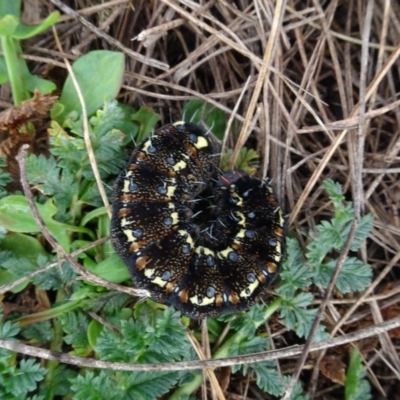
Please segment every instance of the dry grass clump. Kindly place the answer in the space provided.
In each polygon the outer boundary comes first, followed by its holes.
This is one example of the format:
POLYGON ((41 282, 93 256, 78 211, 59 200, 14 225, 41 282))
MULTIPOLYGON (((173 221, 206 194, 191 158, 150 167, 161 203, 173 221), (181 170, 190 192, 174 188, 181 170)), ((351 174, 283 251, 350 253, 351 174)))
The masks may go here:
MULTIPOLYGON (((196 97, 224 111, 231 124, 225 145, 237 152, 244 144, 257 150, 262 160, 258 175, 272 177, 279 197, 289 214, 289 231, 305 245, 307 238, 302 235, 332 213, 332 207, 320 187, 323 179, 330 178, 341 183, 347 199, 353 201, 356 217, 371 212, 375 217, 373 230, 361 253, 361 258, 373 266, 375 279, 370 291, 354 306, 359 295, 328 300, 324 318, 333 329, 340 320, 341 332, 373 325, 388 318, 399 317, 398 271, 400 255, 400 222, 398 213, 400 198, 400 144, 399 71, 400 5, 394 1, 375 0, 321 1, 221 0, 217 1, 165 0, 139 1, 115 0, 100 4, 88 1, 37 0, 35 8, 25 3, 25 17, 31 21, 59 8, 64 13, 56 28, 65 53, 71 60, 94 49, 112 49, 124 51, 127 57, 126 72, 119 100, 136 106, 147 105, 159 112, 167 122, 181 118, 183 103, 196 97), (83 25, 76 12, 98 29, 83 25), (100 37, 98 30, 108 33, 100 37)), ((374 387, 374 398, 395 397, 387 385, 398 385, 400 366, 396 335, 389 332, 366 345, 363 354, 368 365, 369 380, 374 387)), ((335 380, 330 374, 344 349, 329 354, 337 361, 312 355, 307 358, 301 378, 315 398, 327 398, 335 380)), ((24 54, 32 59, 32 68, 55 78, 63 79, 62 60, 52 34, 48 31, 37 42, 24 45, 24 54)), ((293 373, 296 358, 280 363, 285 373, 293 373)), ((232 399, 243 398, 233 387, 229 389, 232 399)), ((277 336, 274 345, 278 348, 287 345, 277 336)), ((6 93, 2 90, 2 100, 7 101, 6 93)))

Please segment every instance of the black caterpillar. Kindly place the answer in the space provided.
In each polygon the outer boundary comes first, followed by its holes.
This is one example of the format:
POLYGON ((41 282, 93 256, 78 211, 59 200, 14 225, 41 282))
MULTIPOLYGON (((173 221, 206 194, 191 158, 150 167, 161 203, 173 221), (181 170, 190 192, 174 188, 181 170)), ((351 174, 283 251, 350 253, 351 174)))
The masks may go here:
POLYGON ((206 131, 192 123, 179 122, 161 127, 135 148, 127 166, 121 173, 115 183, 111 227, 112 242, 116 252, 127 265, 136 287, 149 290, 152 300, 173 306, 184 314, 193 318, 211 317, 230 312, 246 310, 256 302, 279 271, 284 251, 284 219, 271 188, 266 181, 253 178, 241 171, 232 171, 224 174, 218 173, 214 147, 206 131), (213 185, 214 215, 207 228, 203 230, 193 221, 195 198, 209 184, 213 185))

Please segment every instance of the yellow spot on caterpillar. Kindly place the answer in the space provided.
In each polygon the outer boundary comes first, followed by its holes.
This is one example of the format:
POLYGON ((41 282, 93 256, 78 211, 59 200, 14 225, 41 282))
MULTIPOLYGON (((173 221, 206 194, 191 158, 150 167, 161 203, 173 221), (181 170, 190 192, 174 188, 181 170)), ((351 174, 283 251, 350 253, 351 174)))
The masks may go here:
POLYGON ((218 257, 222 259, 226 259, 228 255, 231 251, 232 251, 234 250, 230 247, 227 247, 227 248, 217 253, 218 257))
POLYGON ((199 296, 195 295, 189 299, 192 304, 200 305, 201 306, 205 306, 213 303, 215 299, 215 297, 209 298, 206 296, 202 297, 201 295, 201 303, 199 300, 199 296))
POLYGON ((132 231, 133 230, 123 230, 123 232, 127 238, 127 241, 131 243, 136 241, 137 239, 133 236, 132 231))
POLYGON ((143 150, 141 150, 145 152, 148 153, 149 146, 150 148, 152 145, 151 140, 149 140, 145 142, 143 146, 143 150))
POLYGON ((123 188, 122 187, 122 192, 126 193, 131 191, 129 189, 130 182, 127 178, 126 180, 125 178, 123 188))
POLYGON ((232 197, 234 197, 238 199, 238 202, 235 204, 238 206, 243 206, 243 201, 242 197, 241 197, 235 192, 233 192, 232 195, 232 197))
POLYGON ((179 221, 179 216, 177 212, 174 212, 170 214, 170 218, 171 217, 173 222, 171 223, 174 225, 176 225, 179 221))
POLYGON ((210 249, 202 246, 198 246, 195 248, 195 252, 198 254, 210 255, 215 256, 215 252, 210 249))
POLYGON ((155 269, 145 269, 144 274, 147 278, 152 278, 153 274, 154 276, 155 269))
POLYGON ((121 221, 120 225, 122 226, 120 227, 126 227, 124 226, 130 225, 130 223, 126 218, 122 218, 121 221))
POLYGON ((188 233, 186 230, 179 230, 178 233, 181 237, 186 237, 186 243, 187 243, 192 247, 194 247, 194 242, 192 237, 188 233))
POLYGON ((166 285, 167 283, 168 282, 163 280, 159 277, 154 278, 156 279, 151 280, 151 282, 161 287, 167 286, 166 285))
POLYGON ((185 161, 182 160, 180 161, 173 166, 173 170, 176 171, 178 171, 182 169, 186 168, 187 164, 185 161))
POLYGON ((174 195, 176 188, 176 186, 170 185, 172 186, 167 186, 167 190, 166 197, 170 198, 174 195))
POLYGON ((240 225, 244 227, 245 227, 246 223, 246 218, 243 213, 239 212, 237 212, 236 215, 238 217, 241 219, 238 223, 238 225, 240 225))
POLYGON ((258 286, 259 285, 259 281, 256 279, 253 283, 249 284, 245 289, 240 292, 240 297, 242 298, 246 298, 251 296, 254 291, 258 286))
POLYGON ((199 135, 196 143, 194 143, 194 146, 198 149, 200 149, 205 148, 209 146, 208 142, 204 137, 200 136, 199 135))
POLYGON ((276 262, 280 262, 281 258, 282 258, 281 245, 279 241, 278 241, 276 246, 275 249, 276 253, 277 253, 274 258, 274 259, 276 262))
POLYGON ((236 238, 244 238, 245 236, 245 234, 246 230, 244 229, 242 229, 236 234, 236 238))

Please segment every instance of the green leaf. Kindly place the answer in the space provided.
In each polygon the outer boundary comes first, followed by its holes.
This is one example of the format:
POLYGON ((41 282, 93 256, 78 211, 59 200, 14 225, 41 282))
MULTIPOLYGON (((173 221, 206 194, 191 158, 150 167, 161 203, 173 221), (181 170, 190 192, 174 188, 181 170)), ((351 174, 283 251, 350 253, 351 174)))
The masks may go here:
POLYGON ((15 0, 11 1, 4 0, 0 1, 0 17, 2 17, 8 14, 9 14, 16 16, 19 20, 21 13, 21 0, 15 0))
POLYGON ((0 250, 8 250, 12 252, 17 257, 24 257, 31 261, 32 263, 36 263, 39 255, 48 256, 48 253, 44 249, 40 242, 35 238, 31 236, 25 234, 19 233, 10 233, 0 242, 0 250), (25 251, 29 248, 29 252, 25 251))
MULTIPOLYGON (((95 158, 102 178, 118 174, 127 161, 127 156, 124 146, 125 133, 114 127, 126 127, 127 121, 127 116, 123 109, 118 106, 117 102, 113 101, 105 103, 103 109, 97 111, 95 116, 90 119, 92 129, 90 135, 95 158)), ((50 152, 59 158, 57 163, 58 167, 67 170, 81 179, 82 176, 94 182, 94 176, 83 137, 82 125, 81 120, 75 121, 68 119, 65 123, 70 129, 75 136, 71 136, 64 131, 59 124, 53 121, 50 133, 51 136, 50 141, 53 147, 50 152)), ((86 189, 82 193, 80 200, 87 201, 88 197, 94 194, 90 192, 91 185, 85 185, 86 189)))
POLYGON ((123 261, 114 253, 102 261, 98 263, 92 264, 85 264, 85 266, 89 271, 98 276, 111 282, 116 283, 121 283, 125 281, 130 280, 130 275, 127 267, 123 261))
POLYGON ((31 93, 32 93, 36 90, 43 94, 50 93, 57 89, 56 85, 52 82, 48 80, 42 78, 36 75, 31 74, 28 70, 27 68, 22 68, 23 73, 23 77, 25 84, 26 89, 31 93))
POLYGON ((12 15, 5 15, 0 21, 0 35, 3 36, 10 36, 12 37, 18 26, 19 22, 18 18, 16 16, 12 15))
POLYGON ((286 301, 282 301, 280 316, 282 318, 284 318, 287 329, 291 330, 291 329, 295 328, 296 332, 299 337, 305 337, 309 333, 312 323, 317 311, 316 309, 309 309, 307 308, 311 303, 313 299, 313 295, 310 293, 300 293, 291 299, 286 301))
MULTIPOLYGON (((352 257, 348 257, 343 264, 340 272, 335 284, 339 291, 345 294, 363 290, 371 284, 373 274, 370 265, 364 263, 359 259, 352 257)), ((315 278, 315 283, 320 285, 325 288, 327 287, 331 276, 337 263, 337 260, 332 260, 322 265, 315 278)))
POLYGON ((38 363, 33 359, 29 359, 25 360, 23 359, 20 363, 19 368, 14 366, 14 367, 9 368, 9 373, 1 376, 3 382, 0 381, 0 384, 3 384, 7 392, 15 396, 26 396, 27 393, 36 389, 38 381, 41 381, 44 377, 46 370, 38 363))
POLYGON ((218 139, 222 140, 226 128, 225 115, 223 111, 207 103, 202 100, 196 99, 197 100, 192 100, 186 103, 183 109, 183 120, 188 121, 198 124, 203 121, 211 129, 214 134, 218 139))
POLYGON ((14 39, 21 40, 28 39, 41 33, 50 27, 57 23, 60 17, 60 13, 57 11, 51 13, 48 17, 39 24, 32 26, 28 26, 20 23, 17 28, 13 35, 14 39))
POLYGON ((86 371, 85 376, 79 375, 75 378, 70 380, 71 384, 71 389, 74 394, 73 398, 76 400, 97 400, 101 399, 118 400, 121 394, 120 383, 116 386, 110 382, 110 371, 100 371, 96 377, 93 371, 86 371))
POLYGON ((313 273, 311 272, 310 267, 305 261, 303 252, 298 241, 293 238, 286 238, 286 256, 280 276, 283 284, 278 288, 276 290, 279 295, 286 299, 292 299, 297 290, 309 287, 312 282, 313 273))
POLYGON ((63 314, 59 316, 62 326, 63 330, 66 334, 64 337, 64 341, 68 344, 70 344, 74 349, 73 353, 77 355, 84 356, 88 354, 91 350, 89 344, 87 334, 88 327, 90 322, 88 316, 82 312, 74 310, 63 314))
POLYGON ((131 116, 132 120, 136 122, 139 126, 139 132, 137 133, 136 142, 140 142, 150 134, 154 129, 156 124, 161 118, 160 114, 154 112, 153 108, 142 106, 138 111, 131 116))
MULTIPOLYGON (((69 285, 73 282, 77 274, 74 268, 67 262, 62 262, 59 266, 49 269, 34 277, 33 280, 34 283, 44 290, 58 290, 64 286, 69 285)), ((40 256, 38 262, 40 267, 43 267, 48 264, 48 260, 40 256)))
POLYGON ((345 387, 345 396, 346 400, 367 400, 371 398, 371 389, 368 381, 364 379, 365 375, 365 369, 362 362, 362 358, 358 348, 352 348, 350 355, 350 361, 348 369, 346 374, 345 387))
POLYGON ((21 334, 24 338, 30 340, 31 342, 42 343, 52 340, 54 333, 51 323, 48 321, 43 321, 27 326, 22 329, 21 334))
MULTIPOLYGON (((244 147, 240 151, 238 157, 236 161, 235 168, 240 169, 245 171, 249 174, 252 175, 256 172, 259 167, 259 155, 255 150, 244 147)), ((230 159, 233 152, 232 150, 228 150, 227 152, 222 155, 221 162, 221 167, 223 171, 229 170, 230 159)))
POLYGON ((74 198, 76 197, 79 192, 79 183, 76 179, 76 176, 69 171, 58 167, 56 160, 52 157, 47 158, 43 155, 36 156, 32 154, 28 157, 27 164, 28 178, 29 182, 39 188, 41 192, 48 196, 52 196, 58 209, 58 215, 64 216, 66 214, 66 210, 72 206, 74 198))
POLYGON ((70 380, 76 378, 78 371, 73 370, 68 365, 58 364, 55 368, 52 366, 47 375, 45 381, 41 383, 39 393, 43 394, 43 399, 48 400, 52 394, 56 400, 60 397, 56 396, 66 396, 62 398, 64 399, 71 398, 70 380))
MULTIPOLYGON (((110 100, 114 99, 120 90, 124 69, 124 57, 123 53, 103 50, 92 51, 81 57, 74 62, 72 68, 84 99, 88 115, 91 115, 104 104, 105 100, 110 100)), ((64 107, 62 111, 57 114, 54 107, 51 113, 51 117, 62 124, 70 113, 74 112, 79 116, 81 113, 81 105, 70 75, 65 82, 59 102, 64 107)))
POLYGON ((103 325, 101 324, 96 320, 92 320, 89 324, 87 332, 88 341, 91 347, 93 348, 97 345, 97 340, 100 336, 103 329, 103 325))
POLYGON ((9 81, 9 77, 7 68, 5 60, 6 59, 2 56, 0 56, 0 84, 3 84, 9 81))
MULTIPOLYGON (((11 195, 0 200, 0 224, 8 230, 12 232, 31 233, 36 233, 40 231, 38 226, 32 215, 26 198, 19 195, 11 195)), ((57 212, 57 208, 50 198, 45 204, 36 203, 39 213, 43 219, 46 226, 52 234, 66 251, 69 251, 70 241, 68 231, 87 233, 91 233, 88 229, 71 225, 64 224, 60 222, 56 221, 52 218, 57 212)))
POLYGON ((3 323, 0 323, 0 338, 3 339, 9 339, 15 336, 19 333, 20 330, 19 325, 10 321, 7 321, 3 323))

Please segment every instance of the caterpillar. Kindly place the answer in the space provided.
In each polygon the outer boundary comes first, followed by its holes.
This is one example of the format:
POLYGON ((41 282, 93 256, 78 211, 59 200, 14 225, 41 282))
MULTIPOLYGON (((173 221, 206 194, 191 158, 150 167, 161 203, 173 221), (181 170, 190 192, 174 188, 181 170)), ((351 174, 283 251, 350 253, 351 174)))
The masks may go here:
POLYGON ((135 148, 126 167, 119 175, 113 189, 113 210, 111 222, 111 241, 116 252, 127 266, 136 287, 148 290, 152 299, 160 303, 172 306, 183 314, 193 318, 214 317, 226 313, 246 310, 259 300, 265 289, 279 272, 284 254, 284 217, 268 181, 253 178, 244 172, 236 170, 223 173, 218 171, 214 145, 207 131, 192 123, 181 121, 161 127, 135 148), (204 229, 196 222, 194 208, 197 197, 209 185, 213 190, 213 214, 204 229))

